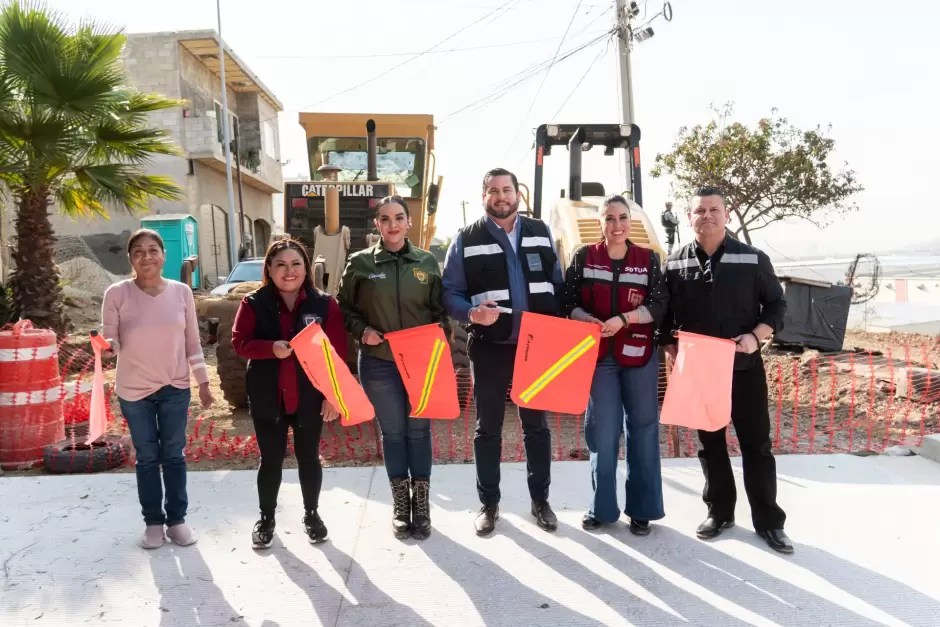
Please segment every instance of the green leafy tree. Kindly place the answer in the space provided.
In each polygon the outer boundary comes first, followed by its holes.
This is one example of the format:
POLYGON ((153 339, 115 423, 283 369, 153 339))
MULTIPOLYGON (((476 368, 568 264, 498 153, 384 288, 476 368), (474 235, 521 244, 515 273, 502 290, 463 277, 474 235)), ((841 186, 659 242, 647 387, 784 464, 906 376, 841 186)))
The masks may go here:
POLYGON ((10 278, 15 315, 63 332, 67 325, 62 306, 55 256, 56 239, 48 215, 53 209, 78 217, 107 216, 107 205, 134 212, 145 211, 151 197, 178 201, 182 193, 169 177, 144 174, 153 154, 178 154, 166 131, 149 126, 148 113, 178 106, 182 103, 154 94, 140 93, 128 87, 120 56, 127 37, 119 31, 87 21, 74 27, 39 3, 15 1, 0 8, 0 184, 15 207, 15 242, 12 257, 15 267, 10 278))
POLYGON ((727 105, 722 109, 713 109, 717 117, 707 124, 681 128, 671 152, 658 155, 650 176, 657 177, 668 175, 678 196, 691 197, 696 188, 707 185, 720 187, 725 193, 735 219, 729 229, 733 236, 751 243, 751 233, 780 220, 797 217, 822 227, 834 216, 858 209, 851 197, 864 189, 846 163, 843 169, 835 172, 828 163, 836 145, 822 128, 804 131, 795 127, 773 109, 770 118, 761 119, 753 129, 731 119, 733 106, 727 105))

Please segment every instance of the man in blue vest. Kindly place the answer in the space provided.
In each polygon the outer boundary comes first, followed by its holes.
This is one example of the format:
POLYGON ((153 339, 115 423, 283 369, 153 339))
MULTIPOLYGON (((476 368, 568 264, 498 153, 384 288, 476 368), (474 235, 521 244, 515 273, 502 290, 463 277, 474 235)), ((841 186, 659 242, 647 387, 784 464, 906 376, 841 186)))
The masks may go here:
MULTIPOLYGON (((469 323, 469 352, 477 417, 474 445, 478 494, 483 507, 475 520, 476 533, 482 536, 492 532, 499 514, 502 432, 507 393, 513 377, 514 364, 522 311, 561 316, 564 280, 550 231, 541 220, 518 215, 520 200, 516 175, 500 167, 486 173, 483 182, 483 203, 486 214, 478 221, 460 230, 452 242, 446 255, 443 278, 445 306, 450 316, 463 323, 469 323)), ((544 411, 518 408, 527 460, 527 472, 532 514, 541 528, 551 531, 557 529, 557 519, 548 502, 552 450, 551 435, 544 411)))

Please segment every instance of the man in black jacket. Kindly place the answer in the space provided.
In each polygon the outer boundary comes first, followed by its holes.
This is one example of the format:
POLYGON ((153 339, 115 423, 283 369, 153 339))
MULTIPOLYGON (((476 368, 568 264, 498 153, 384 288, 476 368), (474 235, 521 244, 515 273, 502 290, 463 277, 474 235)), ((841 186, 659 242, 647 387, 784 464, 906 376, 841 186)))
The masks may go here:
MULTIPOLYGON (((786 515, 776 502, 776 468, 771 448, 767 380, 760 352, 761 343, 782 328, 786 304, 782 288, 768 256, 760 250, 726 236, 726 225, 730 216, 722 191, 713 187, 700 188, 693 200, 690 218, 696 239, 669 256, 665 274, 670 297, 670 310, 665 319, 661 340, 671 358, 675 358, 677 347, 673 331, 678 330, 734 340, 737 344, 732 385, 732 420, 741 447, 745 485, 755 530, 776 551, 791 554, 793 547, 783 530, 786 515)), ((736 487, 726 443, 727 428, 714 432, 699 431, 701 446, 699 456, 705 477, 704 500, 708 507, 708 518, 698 527, 697 536, 703 539, 712 539, 734 525, 736 487)))

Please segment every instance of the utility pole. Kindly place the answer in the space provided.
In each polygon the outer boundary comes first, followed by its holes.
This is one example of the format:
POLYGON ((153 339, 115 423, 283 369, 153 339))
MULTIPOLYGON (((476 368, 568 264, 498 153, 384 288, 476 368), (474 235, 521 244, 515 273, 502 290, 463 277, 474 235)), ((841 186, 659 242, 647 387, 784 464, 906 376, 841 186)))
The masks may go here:
POLYGON ((463 218, 463 226, 466 227, 467 225, 466 211, 467 201, 465 201, 465 200, 461 202, 463 218))
POLYGON ((622 123, 631 125, 634 121, 633 90, 631 60, 631 43, 629 39, 630 35, 628 27, 632 18, 626 0, 617 0, 616 24, 618 28, 619 67, 623 118, 622 123))
POLYGON ((226 170, 228 205, 228 220, 230 264, 229 271, 238 261, 238 250, 233 183, 232 177, 231 132, 228 115, 227 100, 227 89, 225 77, 225 53, 222 35, 220 0, 216 0, 217 8, 218 39, 220 68, 223 135, 223 143, 226 159, 226 170))
MULTIPOLYGON (((622 106, 622 124, 634 124, 633 87, 631 61, 630 23, 632 15, 625 0, 617 0, 615 22, 618 32, 618 59, 619 63, 622 106)), ((634 192, 632 172, 632 151, 628 151, 628 158, 626 183, 632 198, 634 192)))

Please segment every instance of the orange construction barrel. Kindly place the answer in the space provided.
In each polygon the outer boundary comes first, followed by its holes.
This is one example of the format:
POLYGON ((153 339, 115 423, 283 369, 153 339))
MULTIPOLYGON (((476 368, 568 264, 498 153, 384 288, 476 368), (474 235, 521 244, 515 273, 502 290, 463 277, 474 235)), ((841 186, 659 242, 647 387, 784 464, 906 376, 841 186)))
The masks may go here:
POLYGON ((62 387, 59 373, 57 337, 53 331, 33 328, 29 321, 21 321, 0 330, 0 466, 7 471, 42 464, 44 447, 65 438, 61 400, 62 387))

